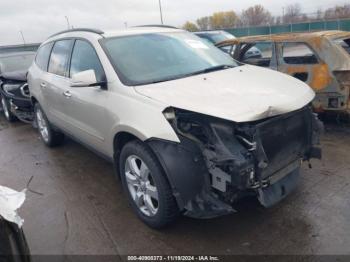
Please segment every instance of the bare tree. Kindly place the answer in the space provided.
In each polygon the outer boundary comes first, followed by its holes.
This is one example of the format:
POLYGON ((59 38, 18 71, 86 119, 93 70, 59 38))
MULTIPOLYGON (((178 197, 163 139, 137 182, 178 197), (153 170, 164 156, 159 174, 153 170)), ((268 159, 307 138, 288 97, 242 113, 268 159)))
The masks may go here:
POLYGON ((282 16, 276 16, 274 20, 274 23, 272 24, 278 25, 282 24, 282 16))
POLYGON ((286 12, 283 18, 283 22, 286 23, 292 23, 299 22, 302 14, 301 12, 301 8, 300 4, 296 3, 294 4, 288 5, 286 8, 286 12))
POLYGON ((325 19, 334 19, 349 18, 350 16, 350 4, 346 4, 342 6, 335 6, 334 8, 330 8, 325 11, 325 16, 324 14, 325 19))
POLYGON ((324 16, 322 9, 319 8, 316 12, 316 20, 321 20, 325 17, 324 16))
POLYGON ((196 20, 196 22, 200 30, 205 31, 203 30, 208 30, 212 29, 210 27, 210 17, 206 16, 207 17, 202 17, 196 20))
POLYGON ((245 25, 253 26, 271 24, 273 21, 272 14, 261 5, 257 5, 250 7, 247 9, 242 11, 242 13, 240 17, 241 22, 245 25))

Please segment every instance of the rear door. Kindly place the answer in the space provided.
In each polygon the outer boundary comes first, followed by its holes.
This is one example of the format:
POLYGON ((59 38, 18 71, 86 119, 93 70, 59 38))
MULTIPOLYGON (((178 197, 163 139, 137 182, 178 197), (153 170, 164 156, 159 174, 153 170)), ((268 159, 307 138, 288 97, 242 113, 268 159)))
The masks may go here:
POLYGON ((284 42, 278 44, 278 51, 279 55, 278 62, 278 71, 288 74, 306 83, 310 86, 316 91, 319 91, 327 87, 329 83, 329 77, 328 66, 322 61, 318 57, 315 52, 307 43, 301 42, 284 42))
POLYGON ((45 112, 51 122, 59 127, 64 130, 67 124, 67 120, 65 116, 64 110, 66 106, 66 100, 65 93, 70 84, 70 81, 68 77, 68 68, 70 55, 71 51, 74 41, 73 39, 66 39, 64 40, 60 40, 55 42, 51 52, 48 68, 48 72, 44 86, 42 86, 43 93, 46 101, 47 106, 47 110, 45 112))

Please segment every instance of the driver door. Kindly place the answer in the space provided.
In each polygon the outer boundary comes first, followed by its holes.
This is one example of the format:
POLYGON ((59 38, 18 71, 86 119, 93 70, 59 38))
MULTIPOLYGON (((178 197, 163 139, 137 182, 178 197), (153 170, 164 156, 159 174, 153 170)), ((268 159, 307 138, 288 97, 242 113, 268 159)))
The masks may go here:
MULTIPOLYGON (((102 153, 107 153, 105 144, 105 140, 107 131, 106 123, 108 123, 107 115, 104 106, 108 98, 108 91, 100 86, 86 87, 73 87, 69 86, 66 91, 66 103, 65 114, 67 117, 69 125, 69 133, 78 140, 87 145, 102 153)), ((72 85, 71 79, 74 74, 88 70, 94 70, 97 82, 101 82, 106 83, 106 79, 104 71, 94 47, 86 40, 77 39, 74 44, 69 71, 70 81, 72 85)))

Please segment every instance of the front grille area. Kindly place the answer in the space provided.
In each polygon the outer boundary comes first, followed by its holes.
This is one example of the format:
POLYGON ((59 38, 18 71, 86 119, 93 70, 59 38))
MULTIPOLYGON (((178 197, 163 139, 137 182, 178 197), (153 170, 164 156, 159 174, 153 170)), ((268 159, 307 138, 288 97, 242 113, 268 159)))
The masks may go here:
POLYGON ((262 172, 262 178, 265 178, 284 168, 286 166, 296 160, 303 157, 309 146, 309 142, 312 130, 311 129, 311 119, 312 113, 310 109, 307 107, 303 109, 286 115, 280 116, 258 124, 257 127, 264 150, 268 160, 268 166, 262 172))

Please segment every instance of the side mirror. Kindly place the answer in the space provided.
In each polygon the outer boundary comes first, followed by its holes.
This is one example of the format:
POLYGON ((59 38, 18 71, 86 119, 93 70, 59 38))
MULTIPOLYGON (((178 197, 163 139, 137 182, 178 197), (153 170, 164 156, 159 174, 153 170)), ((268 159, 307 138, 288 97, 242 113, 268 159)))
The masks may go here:
POLYGON ((97 82, 96 77, 94 70, 87 70, 74 74, 72 77, 72 82, 70 86, 73 87, 83 87, 96 86, 102 84, 97 82))

